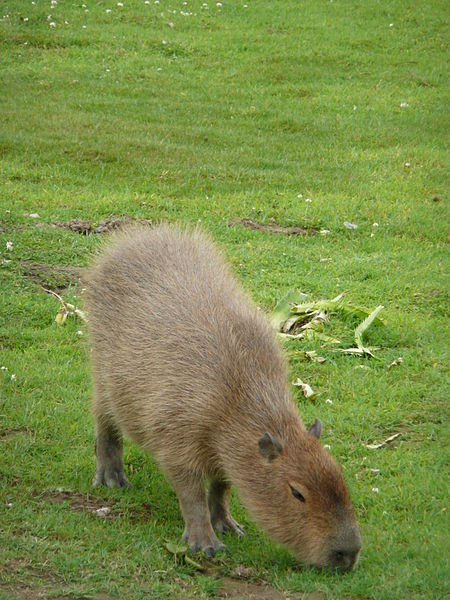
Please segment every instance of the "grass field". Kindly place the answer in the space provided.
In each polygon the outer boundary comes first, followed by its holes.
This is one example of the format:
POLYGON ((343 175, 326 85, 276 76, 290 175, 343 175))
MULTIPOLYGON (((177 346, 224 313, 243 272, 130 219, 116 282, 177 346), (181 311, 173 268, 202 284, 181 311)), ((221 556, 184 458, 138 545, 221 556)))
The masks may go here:
MULTIPOLYGON (((447 3, 443 1, 377 0, 232 1, 123 0, 123 7, 113 0, 0 0, 0 365, 0 598, 231 598, 390 599, 444 598, 450 593, 448 555, 448 305, 448 150, 447 3), (223 248, 240 280, 259 305, 269 312, 290 288, 327 299, 345 291, 347 300, 372 308, 383 303, 386 327, 372 329, 367 342, 380 346, 375 360, 343 355, 318 341, 288 343, 292 381, 299 376, 319 393, 313 402, 292 388, 305 421, 323 420, 323 440, 343 466, 361 526, 365 546, 356 572, 344 575, 299 568, 294 559, 260 532, 235 495, 233 512, 248 530, 244 540, 225 539, 233 555, 202 560, 203 572, 166 551, 164 540, 177 541, 184 528, 175 495, 152 459, 130 443, 125 448, 126 471, 134 487, 126 490, 91 490, 95 464, 87 342, 82 322, 70 316, 61 328, 54 321, 60 303, 40 286, 59 292, 69 302, 82 303, 76 276, 106 235, 82 235, 54 223, 83 219, 95 224, 116 217, 202 224, 223 248), (258 223, 305 227, 311 233, 301 236, 254 231, 230 222, 246 217, 258 223), (322 364, 307 362, 298 350, 315 350, 328 360, 322 364), (366 446, 400 432, 394 443, 375 450, 366 446), (112 512, 103 519, 94 511, 107 505, 112 512), (403 364, 387 368, 399 356, 403 364), (347 230, 345 221, 358 225, 347 230)), ((334 317, 327 328, 350 345, 355 324, 334 317)))

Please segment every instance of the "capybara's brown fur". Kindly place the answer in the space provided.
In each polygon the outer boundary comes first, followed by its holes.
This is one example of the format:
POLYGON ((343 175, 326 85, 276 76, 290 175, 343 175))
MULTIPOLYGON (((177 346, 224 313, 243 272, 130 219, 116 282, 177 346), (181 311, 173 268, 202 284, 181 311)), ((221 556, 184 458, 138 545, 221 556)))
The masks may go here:
POLYGON ((244 529, 229 515, 229 485, 234 484, 250 513, 275 540, 289 547, 303 563, 347 569, 355 566, 362 543, 349 495, 337 464, 321 444, 319 420, 307 431, 288 390, 286 365, 275 334, 268 322, 242 290, 212 242, 202 233, 164 225, 149 229, 133 229, 116 235, 114 242, 101 253, 87 275, 86 302, 93 353, 94 393, 94 413, 97 425, 97 469, 93 485, 120 486, 126 484, 122 460, 122 432, 155 456, 177 493, 186 526, 183 536, 193 551, 201 549, 208 555, 225 548, 214 533, 229 531, 242 535, 244 529))

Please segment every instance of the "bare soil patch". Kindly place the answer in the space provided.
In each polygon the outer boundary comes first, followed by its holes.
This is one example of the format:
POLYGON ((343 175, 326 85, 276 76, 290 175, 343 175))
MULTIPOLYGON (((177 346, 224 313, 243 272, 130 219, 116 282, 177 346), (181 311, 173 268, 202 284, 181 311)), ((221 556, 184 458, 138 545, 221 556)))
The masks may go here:
POLYGON ((17 427, 15 428, 10 428, 0 429, 0 440, 6 440, 17 436, 17 435, 30 433, 31 431, 29 428, 25 427, 17 427))
POLYGON ((290 226, 284 227, 272 222, 268 224, 264 224, 258 223, 249 218, 234 219, 229 225, 233 227, 237 225, 240 225, 247 228, 259 231, 266 231, 277 234, 294 235, 311 235, 317 233, 317 229, 312 227, 307 228, 296 226, 290 226))
POLYGON ((125 518, 133 523, 144 522, 151 518, 151 514, 157 511, 157 507, 149 503, 142 504, 137 508, 130 509, 125 512, 117 507, 113 501, 79 493, 74 491, 58 489, 53 491, 46 491, 34 494, 35 498, 52 502, 57 504, 69 502, 71 510, 89 513, 96 517, 109 520, 120 518, 125 518))
POLYGON ((221 587, 217 592, 217 598, 256 600, 285 600, 289 597, 284 593, 280 592, 268 584, 263 582, 255 582, 229 577, 223 577, 221 587))
POLYGON ((42 565, 37 568, 30 559, 25 558, 14 558, 0 564, 0 592, 6 595, 0 597, 23 600, 49 599, 54 600, 73 600, 84 598, 91 600, 117 600, 118 596, 112 596, 105 592, 86 593, 76 585, 70 586, 64 578, 42 565), (14 581, 11 583, 2 583, 2 577, 6 581, 14 581))
POLYGON ((67 265, 40 263, 28 261, 23 261, 20 263, 24 271, 25 277, 42 286, 53 291, 61 291, 65 289, 71 284, 79 284, 84 270, 82 267, 79 267, 67 265))
POLYGON ((65 222, 56 222, 52 225, 54 226, 68 229, 76 233, 84 235, 107 233, 121 228, 132 223, 135 223, 152 226, 152 219, 134 219, 128 216, 121 216, 119 217, 113 217, 109 219, 103 220, 96 224, 92 221, 79 219, 75 219, 65 222))

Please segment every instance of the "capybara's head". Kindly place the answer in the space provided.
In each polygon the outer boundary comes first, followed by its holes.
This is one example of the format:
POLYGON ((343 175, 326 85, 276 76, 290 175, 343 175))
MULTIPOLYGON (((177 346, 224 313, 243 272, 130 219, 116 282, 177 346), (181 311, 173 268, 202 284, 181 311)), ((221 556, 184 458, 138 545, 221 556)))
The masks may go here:
POLYGON ((361 550, 361 538, 349 494, 338 465, 320 442, 321 424, 317 419, 311 428, 291 436, 287 435, 285 440, 279 440, 269 432, 265 432, 258 441, 259 458, 263 474, 264 487, 255 486, 258 497, 249 498, 253 513, 270 535, 277 541, 288 547, 303 564, 347 570, 355 568, 361 550))

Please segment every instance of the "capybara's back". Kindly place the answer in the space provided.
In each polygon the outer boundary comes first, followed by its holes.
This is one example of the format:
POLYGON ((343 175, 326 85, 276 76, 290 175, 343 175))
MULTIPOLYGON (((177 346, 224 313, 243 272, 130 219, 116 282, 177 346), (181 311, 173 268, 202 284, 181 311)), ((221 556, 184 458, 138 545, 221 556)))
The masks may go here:
POLYGON ((188 461, 198 470, 206 470, 205 451, 208 451, 208 463, 212 461, 210 439, 219 422, 235 411, 233 404, 237 399, 236 386, 243 385, 256 353, 267 363, 267 370, 277 372, 282 379, 284 372, 278 349, 268 326, 235 283, 227 266, 209 239, 198 231, 187 232, 177 228, 162 226, 155 228, 132 229, 117 236, 117 242, 109 247, 90 272, 86 293, 88 318, 93 347, 93 363, 96 386, 96 403, 136 442, 155 453, 167 452, 168 443, 173 441, 182 466, 188 461), (179 442, 189 438, 188 455, 184 454, 185 446, 179 442))
POLYGON ((213 531, 232 531, 242 536, 243 528, 229 514, 229 483, 235 483, 246 505, 271 535, 292 548, 303 562, 349 568, 356 563, 361 541, 348 495, 338 467, 319 442, 320 428, 318 421, 309 432, 304 427, 287 390, 285 365, 275 336, 268 323, 237 284, 213 243, 199 232, 164 226, 130 229, 116 236, 114 242, 101 253, 87 275, 86 305, 93 351, 94 409, 97 424, 95 485, 121 486, 127 483, 122 464, 122 431, 156 457, 174 487, 180 502, 186 526, 184 536, 192 550, 202 549, 209 555, 224 547, 213 531), (207 499, 204 484, 205 479, 211 481, 207 499))

